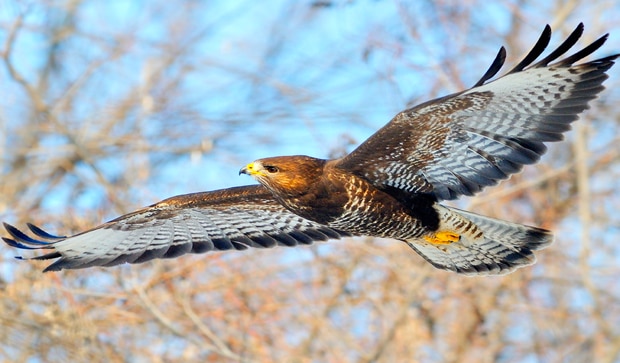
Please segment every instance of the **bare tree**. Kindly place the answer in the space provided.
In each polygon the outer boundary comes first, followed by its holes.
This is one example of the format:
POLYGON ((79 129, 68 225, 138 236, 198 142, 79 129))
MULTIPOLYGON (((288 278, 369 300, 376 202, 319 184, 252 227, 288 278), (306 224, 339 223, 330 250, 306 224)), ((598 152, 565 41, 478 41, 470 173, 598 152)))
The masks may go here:
MULTIPOLYGON (((612 34, 601 55, 620 51, 619 9, 614 1, 586 1, 422 2, 362 1, 256 2, 146 2, 139 7, 124 2, 50 1, 6 2, 0 5, 0 77, 4 90, 0 105, 0 219, 19 225, 33 220, 63 234, 83 230, 108 219, 172 195, 251 182, 231 178, 244 163, 266 155, 305 153, 321 157, 346 153, 407 105, 470 87, 481 76, 500 45, 506 45, 512 64, 525 54, 546 23, 552 24, 556 43, 582 20, 586 25, 585 42, 607 32, 612 34)), ((620 236, 620 153, 619 72, 614 68, 603 95, 576 125, 565 142, 553 145, 541 163, 478 196, 456 202, 480 213, 554 229, 557 242, 539 255, 539 264, 501 278, 466 278, 432 268, 404 245, 395 241, 354 239, 301 248, 192 256, 131 266, 40 274, 43 264, 14 261, 14 251, 4 247, 0 256, 0 359, 4 361, 59 361, 396 362, 521 362, 612 362, 620 360, 620 251, 616 242, 620 236)))

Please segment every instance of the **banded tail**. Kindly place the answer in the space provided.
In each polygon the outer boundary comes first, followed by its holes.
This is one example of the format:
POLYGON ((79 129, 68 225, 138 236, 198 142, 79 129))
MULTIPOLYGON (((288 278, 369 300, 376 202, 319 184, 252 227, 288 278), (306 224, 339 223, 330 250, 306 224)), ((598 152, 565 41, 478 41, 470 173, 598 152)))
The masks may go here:
POLYGON ((436 208, 440 215, 440 228, 431 236, 427 236, 422 239, 410 240, 405 242, 435 267, 467 275, 501 275, 509 273, 518 268, 530 265, 536 262, 536 258, 533 252, 545 248, 553 242, 553 234, 547 230, 488 217, 446 206, 437 205, 436 208))

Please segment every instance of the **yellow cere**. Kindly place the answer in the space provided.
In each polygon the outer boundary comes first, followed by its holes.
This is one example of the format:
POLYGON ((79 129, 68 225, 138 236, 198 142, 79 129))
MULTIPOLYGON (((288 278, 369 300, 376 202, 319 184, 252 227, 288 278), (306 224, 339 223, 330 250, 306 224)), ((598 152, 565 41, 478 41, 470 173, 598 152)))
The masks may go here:
POLYGON ((255 166, 255 162, 253 162, 246 165, 245 169, 249 174, 253 176, 256 175, 264 175, 261 171, 257 171, 257 169, 255 166))

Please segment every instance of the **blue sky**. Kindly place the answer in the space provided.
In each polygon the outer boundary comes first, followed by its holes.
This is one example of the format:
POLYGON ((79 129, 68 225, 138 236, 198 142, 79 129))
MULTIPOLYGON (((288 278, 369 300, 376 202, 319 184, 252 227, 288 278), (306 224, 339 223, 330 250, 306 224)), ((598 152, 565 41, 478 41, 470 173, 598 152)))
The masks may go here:
MULTIPOLYGON (((432 1, 343 1, 324 9, 307 10, 309 2, 280 1, 261 2, 243 1, 215 1, 206 6, 194 2, 197 12, 186 11, 189 3, 140 1, 84 2, 80 7, 80 22, 74 25, 80 33, 62 46, 71 57, 62 57, 62 73, 56 76, 47 101, 53 103, 83 75, 93 61, 103 61, 77 97, 70 112, 60 113, 62 121, 85 137, 95 139, 121 99, 139 89, 153 68, 165 67, 163 81, 151 90, 167 102, 163 111, 152 113, 147 106, 134 108, 124 123, 109 132, 126 133, 170 147, 215 143, 213 151, 172 156, 161 153, 141 155, 138 147, 111 152, 95 163, 109 180, 119 179, 146 160, 155 163, 152 174, 131 184, 127 193, 135 196, 126 205, 130 210, 173 195, 253 183, 249 177, 236 175, 240 167, 257 158, 273 155, 304 154, 325 158, 336 150, 350 150, 383 125, 410 101, 419 102, 460 90, 476 82, 490 64, 512 24, 510 12, 522 2, 488 2, 470 14, 467 27, 443 22, 432 1), (452 75, 438 61, 447 58, 458 66, 458 77, 432 89, 435 79, 452 75), (166 94, 166 88, 178 74, 182 77, 173 94, 166 94), (169 49, 175 49, 182 55, 165 65, 169 49), (181 142, 159 137, 175 133, 184 135, 181 142), (123 49, 118 58, 106 59, 111 49, 123 49), (466 49, 473 48, 468 57, 460 57, 466 49), (403 14, 416 14, 409 20, 403 14)), ((106 203, 107 195, 92 168, 82 165, 50 190, 34 216, 53 216, 68 209, 72 215, 100 215, 102 220, 116 217, 120 212, 106 203)), ((55 15, 44 12, 36 2, 30 5, 12 55, 17 70, 35 83, 47 56, 46 26, 62 18, 60 5, 55 15)), ((0 67, 0 79, 6 90, 0 102, 0 145, 3 151, 21 147, 10 135, 25 131, 22 125, 29 120, 29 101, 21 88, 10 80, 5 67, 0 67)), ((507 47, 510 62, 524 53, 513 48, 518 45, 527 50, 555 12, 545 4, 527 5, 520 8, 523 34, 518 43, 507 47)), ((583 5, 565 19, 564 33, 582 20, 586 22, 586 38, 590 40, 601 33, 592 34, 587 20, 613 23, 614 12, 595 13, 599 8, 583 5)), ((70 142, 52 127, 43 137, 41 155, 33 156, 34 165, 44 165, 47 158, 67 152, 70 142)), ((608 120, 593 120, 593 157, 605 151, 598 149, 617 140, 618 125, 608 120)), ((618 190, 614 176, 620 174, 620 169, 592 180, 594 188, 609 188, 611 196, 598 207, 608 208, 610 216, 618 207, 618 190)), ((26 8, 19 1, 0 4, 0 44, 4 43, 16 16, 26 8)), ((620 26, 616 25, 608 43, 597 55, 604 56, 620 48, 620 26)), ((581 229, 573 215, 557 226, 562 235, 573 236, 581 229)), ((619 236, 618 228, 597 227, 592 235, 601 241, 610 241, 619 236)), ((608 105, 620 104, 619 90, 608 89, 603 98, 608 105)), ((585 292, 571 302, 579 310, 592 304, 585 292)), ((6 204, 0 211, 0 219, 15 223, 16 216, 6 204)), ((529 333, 527 321, 518 323, 514 335, 519 340, 529 333)), ((550 153, 542 161, 557 166, 563 157, 550 153)), ((8 153, 0 157, 0 174, 8 170, 8 153)), ((291 252, 282 258, 309 258, 304 252, 291 252)), ((48 185, 33 185, 30 193, 42 193, 48 185)), ((461 2, 453 1, 451 11, 460 15, 461 2)), ((600 249, 592 262, 602 260, 608 250, 600 249)), ((601 286, 607 285, 609 277, 601 276, 601 286)), ((555 34, 551 44, 558 44, 560 35, 555 34)), ((618 71, 611 75, 617 81, 618 71)))

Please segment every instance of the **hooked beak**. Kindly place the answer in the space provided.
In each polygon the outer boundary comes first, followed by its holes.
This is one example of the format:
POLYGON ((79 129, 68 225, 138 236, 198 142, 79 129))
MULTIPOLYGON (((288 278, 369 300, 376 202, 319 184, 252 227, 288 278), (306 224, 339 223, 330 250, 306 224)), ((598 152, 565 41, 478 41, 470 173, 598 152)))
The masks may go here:
POLYGON ((262 167, 259 163, 255 162, 253 162, 248 164, 244 167, 240 169, 239 174, 239 175, 244 174, 246 174, 252 176, 263 175, 262 171, 262 167))

